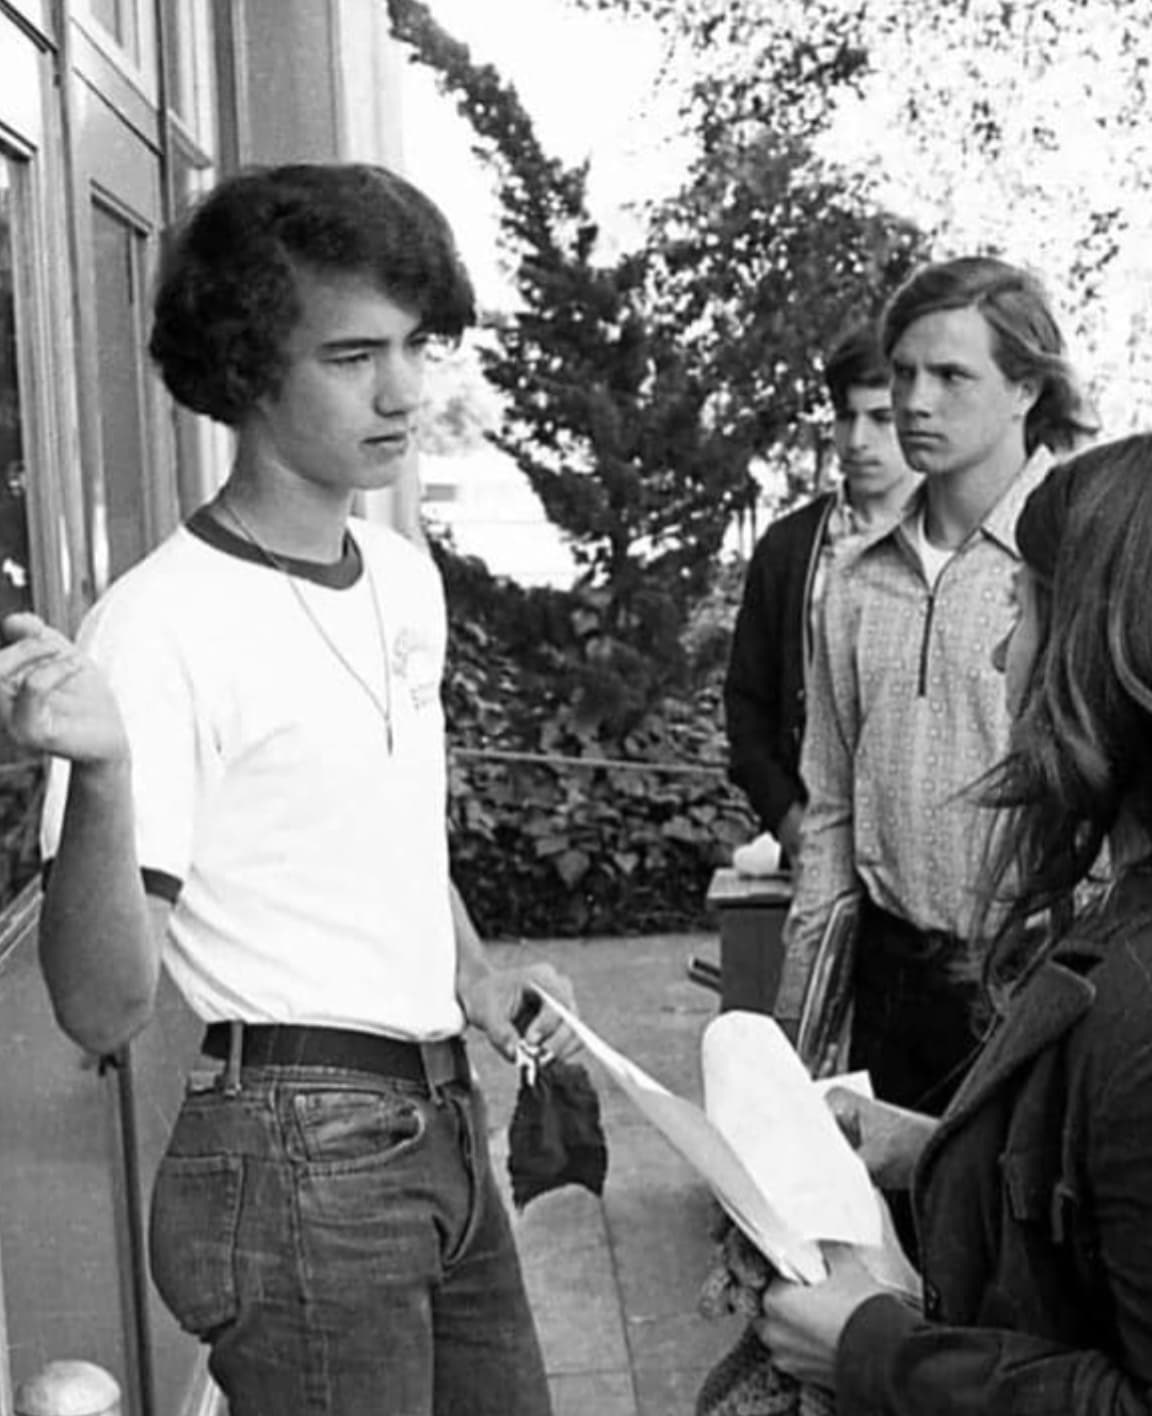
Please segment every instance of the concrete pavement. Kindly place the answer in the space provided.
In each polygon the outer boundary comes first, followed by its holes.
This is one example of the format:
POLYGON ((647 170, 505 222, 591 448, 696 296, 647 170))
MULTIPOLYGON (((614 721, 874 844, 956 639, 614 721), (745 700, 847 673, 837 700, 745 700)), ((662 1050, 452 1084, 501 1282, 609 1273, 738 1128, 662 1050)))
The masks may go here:
MULTIPOLYGON (((571 1187, 534 1199, 514 1221, 529 1290, 540 1331, 557 1416, 692 1416, 696 1393, 707 1369, 737 1340, 739 1321, 707 1322, 696 1311, 697 1292, 710 1260, 710 1196, 688 1167, 595 1064, 589 1066, 600 1096, 610 1159, 604 1194, 599 1200, 581 1188, 571 1187)), ((717 1008, 716 996, 685 978, 688 956, 719 957, 716 936, 671 935, 637 939, 600 939, 491 945, 494 962, 546 960, 573 979, 583 1017, 599 1034, 673 1091, 700 1100, 699 1035, 717 1008)), ((516 1074, 486 1046, 471 1047, 488 1096, 494 1164, 506 1183, 507 1129, 515 1096, 516 1074)))

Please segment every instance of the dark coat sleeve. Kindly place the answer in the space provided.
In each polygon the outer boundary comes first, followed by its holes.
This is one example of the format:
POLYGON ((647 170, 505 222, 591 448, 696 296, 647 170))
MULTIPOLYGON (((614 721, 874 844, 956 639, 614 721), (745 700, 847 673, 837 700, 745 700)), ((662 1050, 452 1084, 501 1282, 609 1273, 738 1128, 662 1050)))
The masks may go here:
POLYGON ((823 519, 818 506, 776 521, 758 543, 750 562, 734 630, 724 689, 730 779, 744 790, 763 827, 774 832, 791 805, 805 800, 799 772, 799 752, 803 721, 803 663, 807 583, 813 544, 823 519))
POLYGON ((1152 1045, 1129 1047, 1122 1019, 1104 1039, 1104 1020, 1096 1030, 1102 1044, 1093 1069, 1097 1082, 1085 1150, 1085 1181, 1094 1219, 1101 1292, 1090 1299, 1110 1309, 1107 1326, 1115 1335, 1115 1350, 1074 1349, 1018 1331, 933 1325, 894 1300, 880 1296, 861 1305, 846 1327, 837 1354, 839 1416, 908 1416, 929 1411, 935 1416, 1020 1416, 1048 1411, 1066 1416, 1147 1416, 1152 1409, 1152 1045))

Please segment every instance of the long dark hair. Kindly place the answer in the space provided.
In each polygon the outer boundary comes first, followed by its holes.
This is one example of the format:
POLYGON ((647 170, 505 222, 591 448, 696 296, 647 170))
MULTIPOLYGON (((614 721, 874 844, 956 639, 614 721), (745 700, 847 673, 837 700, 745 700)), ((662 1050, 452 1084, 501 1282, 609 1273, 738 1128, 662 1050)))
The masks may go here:
POLYGON ((1065 920, 1122 815, 1152 842, 1152 435, 1143 434, 1091 448, 1055 469, 1028 500, 1017 524, 1018 547, 1040 590, 1041 642, 1028 691, 1012 732, 1009 753, 985 782, 984 801, 998 810, 985 873, 983 924, 995 919, 986 975, 993 988, 1009 981, 1037 953, 1035 919, 1065 920))

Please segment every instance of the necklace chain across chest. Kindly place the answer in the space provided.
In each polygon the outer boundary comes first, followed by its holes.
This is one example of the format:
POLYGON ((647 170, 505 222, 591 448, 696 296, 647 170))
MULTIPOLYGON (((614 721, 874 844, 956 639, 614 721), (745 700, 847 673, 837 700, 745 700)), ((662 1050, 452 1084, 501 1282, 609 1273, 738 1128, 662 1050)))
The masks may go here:
POLYGON ((370 683, 347 656, 328 631, 305 595, 296 577, 285 560, 267 548, 226 496, 219 496, 216 502, 266 563, 283 577, 300 609, 330 653, 368 698, 384 725, 389 756, 393 753, 394 739, 392 707, 393 697, 391 665, 386 632, 375 581, 367 558, 361 550, 360 557, 373 614, 384 668, 385 699, 382 701, 370 683))

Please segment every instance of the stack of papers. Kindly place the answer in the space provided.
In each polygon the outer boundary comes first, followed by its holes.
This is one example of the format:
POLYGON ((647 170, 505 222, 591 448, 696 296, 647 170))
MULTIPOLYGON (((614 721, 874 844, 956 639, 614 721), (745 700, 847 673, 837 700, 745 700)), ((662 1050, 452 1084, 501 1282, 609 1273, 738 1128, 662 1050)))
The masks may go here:
MULTIPOLYGON (((727 1197, 728 1176, 720 1175, 720 1185, 705 1175, 735 1222, 756 1242, 784 1276, 818 1282, 826 1271, 819 1243, 830 1241, 873 1247, 881 1245, 882 1221, 878 1196, 862 1162, 846 1141, 822 1095, 830 1083, 814 1084, 779 1026, 764 1014, 735 1010, 718 1015, 704 1031, 701 1054, 706 1109, 699 1119, 725 1138, 734 1161, 756 1192, 756 1205, 750 1213, 737 1208, 727 1197), (773 1217, 773 1246, 766 1249, 757 1236, 767 1214, 773 1217)), ((867 1086, 867 1078, 858 1078, 857 1089, 867 1086)))
MULTIPOLYGON (((706 1181, 729 1215, 785 1278, 813 1284, 822 1280, 827 1272, 820 1245, 831 1240, 858 1246, 878 1278, 906 1291, 915 1287, 915 1274, 898 1258, 888 1262, 881 1248, 885 1230, 882 1202, 862 1163, 840 1131, 822 1095, 832 1081, 813 1083, 779 1025, 766 1015, 735 1010, 720 1015, 707 1026, 701 1046, 706 1111, 670 1091, 602 1039, 578 1017, 540 990, 634 1104, 706 1181)), ((840 1078, 839 1083, 866 1090, 867 1080, 840 1078)))

